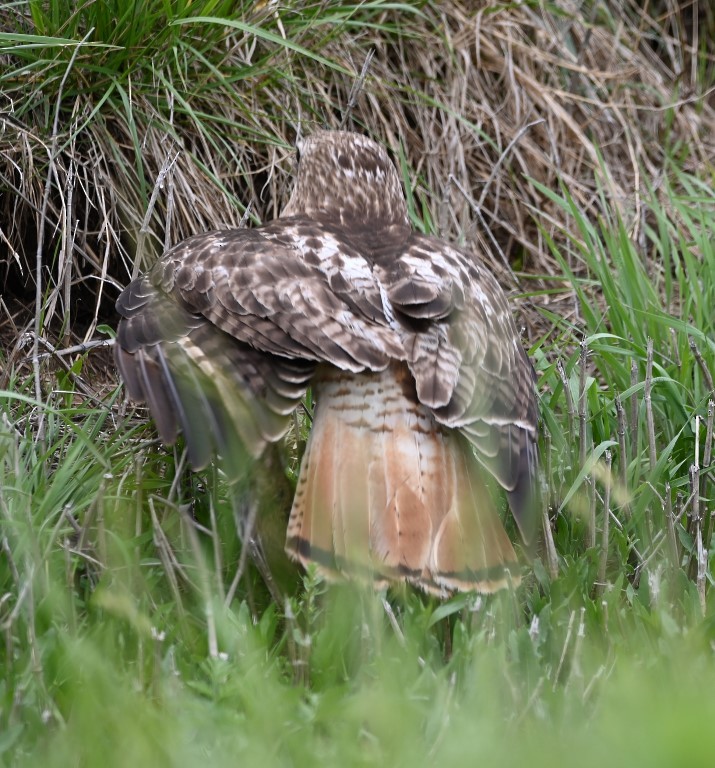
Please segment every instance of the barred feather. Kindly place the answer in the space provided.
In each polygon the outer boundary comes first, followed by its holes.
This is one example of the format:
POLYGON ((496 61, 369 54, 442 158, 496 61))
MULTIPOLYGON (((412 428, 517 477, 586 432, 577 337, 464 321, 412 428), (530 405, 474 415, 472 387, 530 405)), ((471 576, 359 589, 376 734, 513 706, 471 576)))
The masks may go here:
POLYGON ((533 530, 536 480, 536 411, 533 369, 520 344, 506 298, 493 277, 472 256, 440 240, 412 232, 398 175, 386 152, 368 138, 347 132, 317 132, 302 142, 298 175, 291 199, 281 217, 261 227, 199 234, 177 245, 120 295, 116 361, 131 398, 148 403, 162 440, 170 444, 183 431, 193 467, 204 467, 215 451, 226 457, 240 451, 255 457, 285 434, 292 412, 311 384, 317 399, 316 419, 303 462, 287 535, 287 552, 303 563, 316 561, 327 574, 371 575, 377 582, 401 578, 437 593, 471 589, 491 591, 518 580, 516 558, 483 480, 486 471, 504 488, 523 535, 528 539, 533 530))

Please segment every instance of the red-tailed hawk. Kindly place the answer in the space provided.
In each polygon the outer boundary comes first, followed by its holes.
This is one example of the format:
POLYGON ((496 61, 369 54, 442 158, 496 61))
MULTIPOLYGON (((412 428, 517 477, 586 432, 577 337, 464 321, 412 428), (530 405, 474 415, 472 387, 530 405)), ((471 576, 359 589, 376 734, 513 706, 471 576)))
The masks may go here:
POLYGON ((255 457, 286 433, 292 413, 311 386, 316 403, 314 421, 302 464, 287 531, 286 552, 304 564, 315 562, 325 574, 371 575, 376 581, 405 580, 442 596, 456 590, 494 591, 519 580, 517 559, 484 480, 484 469, 507 491, 512 511, 523 533, 530 531, 536 472, 536 415, 533 368, 523 350, 506 299, 495 279, 470 255, 442 241, 412 231, 398 175, 383 147, 355 133, 319 131, 298 143, 299 163, 293 194, 279 219, 255 229, 217 231, 194 236, 174 247, 120 295, 116 360, 131 398, 147 402, 163 441, 171 445, 182 430, 193 468, 205 467, 214 451, 226 455, 236 448, 236 438, 255 457))

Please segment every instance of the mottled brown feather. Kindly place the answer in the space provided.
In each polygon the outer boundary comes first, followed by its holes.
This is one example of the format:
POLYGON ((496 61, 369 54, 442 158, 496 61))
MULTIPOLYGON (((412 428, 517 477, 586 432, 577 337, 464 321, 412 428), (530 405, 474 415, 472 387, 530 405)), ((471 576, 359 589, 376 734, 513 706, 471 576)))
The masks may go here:
POLYGON ((440 240, 412 232, 397 172, 384 149, 366 137, 346 132, 318 132, 299 143, 300 163, 293 194, 281 218, 255 229, 217 231, 195 236, 175 246, 143 277, 131 283, 118 299, 117 363, 131 398, 147 401, 163 441, 173 443, 180 429, 185 435, 192 465, 203 467, 213 453, 259 456, 266 444, 282 438, 291 414, 312 382, 317 400, 316 419, 302 464, 287 536, 287 550, 302 562, 316 561, 326 573, 371 574, 376 580, 403 579, 440 594, 465 589, 492 591, 518 578, 515 555, 481 477, 488 471, 508 493, 510 505, 525 538, 531 536, 536 484, 536 411, 533 369, 520 344, 507 301, 496 281, 473 256, 440 240))

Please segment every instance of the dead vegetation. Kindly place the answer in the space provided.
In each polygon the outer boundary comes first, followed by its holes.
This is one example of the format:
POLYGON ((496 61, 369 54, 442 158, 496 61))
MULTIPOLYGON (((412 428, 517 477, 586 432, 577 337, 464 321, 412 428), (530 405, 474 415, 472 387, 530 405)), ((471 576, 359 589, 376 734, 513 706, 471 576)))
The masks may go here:
MULTIPOLYGON (((288 196, 295 132, 347 124, 385 141, 402 163, 417 217, 444 236, 468 244, 488 262, 506 287, 526 293, 552 289, 538 301, 568 317, 573 301, 557 280, 561 270, 544 239, 550 237, 565 248, 580 236, 571 217, 547 196, 564 184, 580 212, 593 221, 619 213, 633 239, 647 249, 643 233, 649 221, 648 201, 668 182, 678 184, 670 160, 704 178, 711 174, 715 147, 715 16, 706 3, 568 2, 508 4, 461 1, 388 8, 377 3, 348 11, 336 3, 253 4, 234 26, 186 22, 181 31, 180 67, 169 54, 138 62, 114 61, 88 23, 74 32, 81 45, 48 47, 33 55, 19 43, 4 42, 0 112, 0 334, 16 365, 26 354, 20 342, 38 334, 61 346, 94 341, 99 324, 113 321, 113 304, 120 287, 172 244, 197 231, 239 225, 248 212, 258 221, 276 216, 288 196), (354 84, 370 51, 375 53, 354 107, 347 110, 354 84), (203 40, 203 57, 189 57, 203 40)), ((22 2, 0 9, 0 28, 6 32, 38 33, 22 2)), ((524 319, 532 338, 544 332, 542 317, 525 303, 524 319)))

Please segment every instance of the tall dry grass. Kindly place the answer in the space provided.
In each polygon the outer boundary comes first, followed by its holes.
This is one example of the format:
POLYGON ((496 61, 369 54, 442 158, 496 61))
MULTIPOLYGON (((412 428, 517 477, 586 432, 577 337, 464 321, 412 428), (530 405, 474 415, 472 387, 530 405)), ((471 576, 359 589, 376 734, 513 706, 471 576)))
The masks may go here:
MULTIPOLYGON (((100 14, 95 4, 59 3, 67 16, 54 18, 37 3, 6 4, 0 8, 3 71, 0 75, 0 263, 2 267, 1 334, 10 347, 32 329, 67 344, 95 339, 98 325, 113 318, 112 304, 121 286, 169 246, 194 232, 239 224, 249 210, 254 221, 275 217, 288 196, 293 162, 290 148, 297 132, 346 123, 387 143, 403 165, 406 184, 422 224, 469 246, 491 265, 504 285, 524 292, 547 291, 538 301, 569 317, 576 313, 573 293, 550 281, 562 273, 543 237, 565 244, 576 234, 574 220, 544 192, 565 185, 589 221, 617 211, 636 240, 646 246, 644 231, 650 221, 647 198, 674 175, 672 160, 707 179, 715 149, 713 15, 706 4, 558 3, 372 3, 351 7, 338 2, 226 5, 222 21, 214 3, 179 3, 171 20, 158 5, 140 22, 100 14), (355 105, 347 110, 357 77, 370 51, 375 53, 355 105), (547 278, 526 283, 517 273, 547 278)), ((523 317, 533 339, 546 329, 540 316, 525 303, 523 317)))

